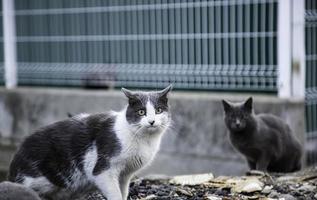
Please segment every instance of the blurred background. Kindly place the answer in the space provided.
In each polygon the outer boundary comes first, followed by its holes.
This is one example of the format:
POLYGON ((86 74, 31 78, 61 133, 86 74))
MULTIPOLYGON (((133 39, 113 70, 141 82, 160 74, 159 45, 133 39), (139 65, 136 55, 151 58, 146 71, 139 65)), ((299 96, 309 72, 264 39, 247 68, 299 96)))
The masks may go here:
POLYGON ((174 87, 171 102, 174 124, 164 139, 161 152, 146 173, 177 174, 211 172, 218 174, 242 174, 248 167, 241 156, 233 150, 228 140, 220 100, 242 101, 250 96, 254 97, 256 112, 270 112, 282 117, 289 123, 305 147, 305 162, 306 166, 317 164, 317 1, 312 0, 125 0, 1 0, 0 33, 1 37, 0 54, 0 145, 0 171, 6 173, 12 155, 21 141, 35 129, 61 119, 66 119, 68 113, 75 114, 83 112, 99 112, 111 109, 118 110, 127 102, 118 89, 122 87, 144 89, 160 89, 172 83, 174 87))

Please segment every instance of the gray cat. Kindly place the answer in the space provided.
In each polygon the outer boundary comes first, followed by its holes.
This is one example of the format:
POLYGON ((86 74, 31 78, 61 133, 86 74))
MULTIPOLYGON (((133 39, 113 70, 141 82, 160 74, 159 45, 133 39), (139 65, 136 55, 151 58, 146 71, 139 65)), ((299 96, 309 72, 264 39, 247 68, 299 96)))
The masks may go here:
POLYGON ((96 187, 108 200, 126 200, 128 196, 129 183, 133 175, 138 171, 149 165, 154 158, 159 149, 162 136, 169 126, 170 120, 170 115, 167 96, 172 87, 170 86, 161 91, 153 92, 134 92, 126 89, 122 89, 128 100, 128 105, 123 108, 120 112, 109 112, 97 114, 84 114, 76 115, 65 120, 54 123, 37 130, 24 141, 15 156, 10 166, 9 177, 10 181, 19 183, 36 191, 42 197, 53 197, 53 199, 73 199, 75 195, 86 189, 92 188, 96 187))
POLYGON ((19 184, 5 181, 5 182, 0 183, 0 199, 3 200, 40 200, 40 198, 35 191, 24 186, 19 184))
POLYGON ((225 113, 225 123, 230 132, 229 136, 232 144, 236 149, 246 157, 249 166, 251 170, 256 170, 272 172, 293 172, 301 169, 302 146, 294 135, 289 126, 279 117, 269 114, 254 114, 252 106, 252 99, 251 97, 242 103, 230 103, 224 100, 222 100, 225 113))

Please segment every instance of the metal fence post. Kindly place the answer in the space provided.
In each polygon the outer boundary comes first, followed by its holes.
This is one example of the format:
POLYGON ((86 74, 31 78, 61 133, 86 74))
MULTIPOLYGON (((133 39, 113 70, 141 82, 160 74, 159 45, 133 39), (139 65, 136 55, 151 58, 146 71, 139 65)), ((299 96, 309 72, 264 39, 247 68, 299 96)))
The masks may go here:
POLYGON ((17 73, 16 40, 15 22, 14 7, 14 0, 2 0, 3 14, 3 32, 4 54, 4 58, 5 80, 5 85, 7 89, 15 88, 17 85, 17 73))
POLYGON ((304 99, 305 97, 305 1, 293 0, 292 11, 292 17, 293 15, 292 24, 292 96, 304 99))
POLYGON ((291 98, 291 97, 304 99, 305 95, 305 31, 305 1, 291 0, 279 0, 278 11, 278 65, 279 69, 278 84, 278 96, 281 98, 291 98))
POLYGON ((281 98, 290 98, 292 94, 291 93, 291 40, 291 3, 293 3, 289 0, 279 0, 278 5, 278 73, 278 96, 281 98))

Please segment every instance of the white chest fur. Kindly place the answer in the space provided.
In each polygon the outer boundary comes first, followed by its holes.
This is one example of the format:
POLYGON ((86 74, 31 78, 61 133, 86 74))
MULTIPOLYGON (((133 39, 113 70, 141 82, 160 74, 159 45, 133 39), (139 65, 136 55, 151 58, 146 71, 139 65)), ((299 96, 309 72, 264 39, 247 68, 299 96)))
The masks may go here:
POLYGON ((157 133, 146 133, 141 131, 137 129, 133 130, 133 127, 130 126, 125 119, 124 112, 117 113, 117 117, 114 129, 120 142, 122 146, 122 150, 120 154, 112 160, 112 164, 121 169, 126 168, 132 173, 137 170, 147 166, 154 158, 159 149, 161 138, 163 134, 163 130, 157 133))

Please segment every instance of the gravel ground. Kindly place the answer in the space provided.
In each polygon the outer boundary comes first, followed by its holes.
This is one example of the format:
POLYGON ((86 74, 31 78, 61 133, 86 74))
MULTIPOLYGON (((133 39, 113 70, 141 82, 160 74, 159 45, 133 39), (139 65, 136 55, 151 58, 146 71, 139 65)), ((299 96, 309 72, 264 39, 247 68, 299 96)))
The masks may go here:
MULTIPOLYGON (((210 179, 204 182, 192 184, 182 184, 178 184, 168 179, 160 179, 156 180, 144 179, 139 179, 131 183, 130 188, 129 200, 136 200, 144 199, 153 200, 180 200, 184 199, 193 200, 220 200, 222 199, 227 200, 234 199, 232 200, 255 199, 279 199, 283 198, 286 200, 317 200, 317 167, 297 173, 287 174, 266 174, 259 172, 248 173, 248 175, 239 177, 228 177, 222 176, 210 179)), ((89 195, 84 199, 93 200, 104 200, 101 194, 95 192, 89 195)))

